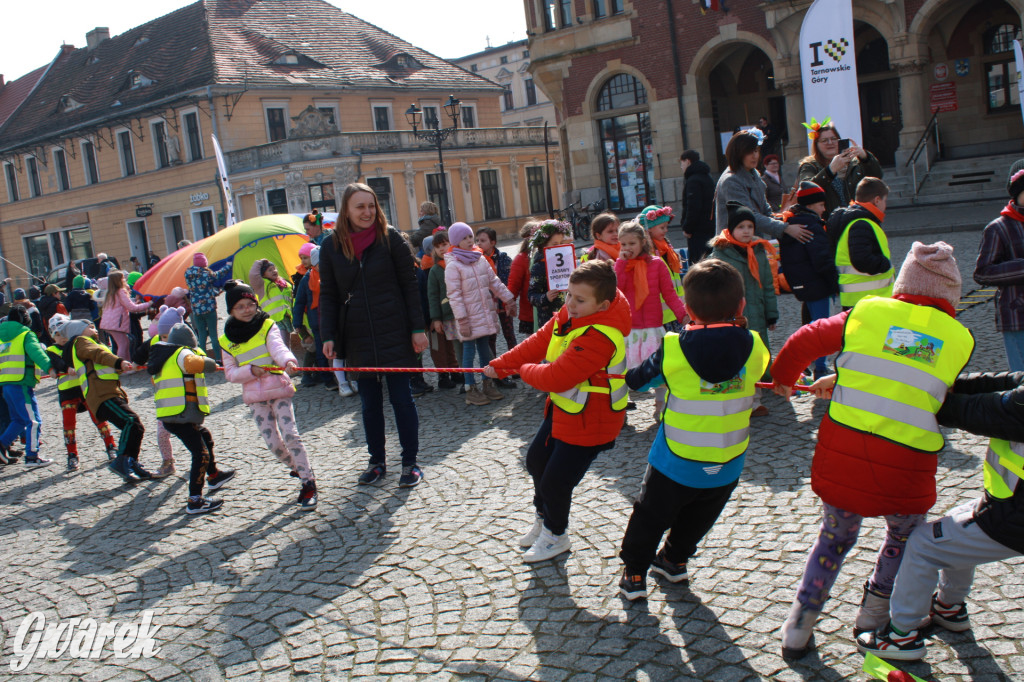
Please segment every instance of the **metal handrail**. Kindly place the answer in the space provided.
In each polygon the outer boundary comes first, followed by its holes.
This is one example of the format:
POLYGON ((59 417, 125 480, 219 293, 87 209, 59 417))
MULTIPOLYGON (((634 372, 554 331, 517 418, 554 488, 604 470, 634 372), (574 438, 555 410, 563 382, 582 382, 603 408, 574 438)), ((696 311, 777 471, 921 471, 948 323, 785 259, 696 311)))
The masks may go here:
POLYGON ((928 145, 928 139, 933 129, 935 133, 936 152, 938 153, 940 143, 938 122, 937 118, 938 112, 934 113, 925 129, 919 139, 905 165, 905 167, 911 167, 912 173, 914 194, 917 195, 921 187, 926 180, 927 176, 930 172, 930 164, 931 160, 930 155, 927 151, 928 145), (925 175, 922 179, 920 185, 917 181, 917 160, 923 152, 925 156, 925 164, 926 170, 925 175))

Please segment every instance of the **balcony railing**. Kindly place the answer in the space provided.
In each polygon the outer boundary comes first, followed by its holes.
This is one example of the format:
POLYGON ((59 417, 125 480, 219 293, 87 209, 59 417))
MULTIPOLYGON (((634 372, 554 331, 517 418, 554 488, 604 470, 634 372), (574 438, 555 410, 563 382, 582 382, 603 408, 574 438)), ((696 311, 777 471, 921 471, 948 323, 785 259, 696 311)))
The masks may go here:
MULTIPOLYGON (((226 155, 230 173, 234 174, 284 164, 361 154, 365 155, 435 150, 431 143, 418 138, 410 131, 382 131, 341 133, 322 136, 288 139, 229 152, 226 155)), ((443 149, 452 150, 482 148, 536 146, 544 144, 544 127, 510 127, 506 128, 479 128, 461 129, 442 144, 443 149)), ((549 131, 549 142, 553 147, 557 147, 557 136, 554 131, 549 131)))

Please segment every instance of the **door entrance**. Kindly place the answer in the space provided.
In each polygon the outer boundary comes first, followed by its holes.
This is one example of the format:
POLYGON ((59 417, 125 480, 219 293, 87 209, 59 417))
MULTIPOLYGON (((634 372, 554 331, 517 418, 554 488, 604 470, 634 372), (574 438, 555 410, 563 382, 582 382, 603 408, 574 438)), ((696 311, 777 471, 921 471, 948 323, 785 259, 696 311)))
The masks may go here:
POLYGON ((127 224, 129 241, 130 255, 138 258, 139 262, 143 264, 147 262, 150 248, 145 220, 139 220, 137 221, 129 221, 127 224))
POLYGON ((899 78, 888 79, 859 83, 859 92, 863 134, 865 139, 861 142, 863 147, 876 156, 882 166, 891 166, 895 164, 895 153, 899 143, 899 132, 902 127, 900 111, 900 99, 899 78))

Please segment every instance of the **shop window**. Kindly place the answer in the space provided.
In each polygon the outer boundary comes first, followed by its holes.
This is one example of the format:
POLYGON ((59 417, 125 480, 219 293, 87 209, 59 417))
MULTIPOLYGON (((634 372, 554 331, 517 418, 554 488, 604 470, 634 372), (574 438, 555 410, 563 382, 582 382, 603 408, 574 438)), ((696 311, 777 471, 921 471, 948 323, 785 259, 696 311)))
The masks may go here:
POLYGON ((51 259, 49 240, 46 234, 28 236, 23 239, 27 260, 28 269, 32 274, 38 277, 45 277, 53 267, 53 263, 51 259))
POLYGON ((90 258, 94 256, 90 229, 88 226, 67 230, 64 234, 67 241, 67 248, 70 260, 76 260, 90 258))
POLYGON ((496 220, 502 218, 502 214, 499 181, 499 174, 497 170, 482 170, 480 174, 481 189, 485 218, 487 220, 496 220))
POLYGON ((547 211, 544 175, 544 168, 540 166, 526 168, 526 174, 530 213, 536 215, 547 211))

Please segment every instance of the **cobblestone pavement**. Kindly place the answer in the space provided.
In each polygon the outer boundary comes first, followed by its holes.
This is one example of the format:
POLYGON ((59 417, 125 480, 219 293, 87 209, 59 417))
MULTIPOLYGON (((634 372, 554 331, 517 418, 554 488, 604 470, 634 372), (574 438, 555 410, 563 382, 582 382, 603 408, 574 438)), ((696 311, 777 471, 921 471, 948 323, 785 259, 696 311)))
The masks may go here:
MULTIPOLYGON (((30 663, 18 679, 158 680, 395 678, 406 679, 611 680, 864 680, 851 634, 853 616, 881 537, 881 524, 871 519, 841 575, 817 632, 818 652, 791 666, 781 659, 778 634, 819 522, 819 502, 808 486, 814 434, 825 406, 803 397, 789 404, 770 396, 771 416, 756 421, 742 483, 692 564, 689 590, 653 580, 648 602, 626 603, 617 596, 618 548, 654 432, 652 396, 643 396, 614 449, 600 455, 575 494, 570 530, 574 547, 567 557, 531 566, 522 563, 515 539, 531 523, 530 486, 521 457, 541 418, 541 397, 523 386, 491 406, 469 409, 451 390, 419 398, 424 482, 414 490, 396 488, 397 454, 383 485, 358 487, 355 481, 366 460, 357 398, 344 399, 318 388, 299 390, 295 409, 321 485, 321 504, 312 514, 296 509, 297 484, 263 447, 237 387, 212 379, 210 425, 220 459, 239 474, 221 493, 226 502, 219 514, 185 517, 187 457, 179 443, 178 476, 128 487, 106 470, 100 442, 91 426, 80 429, 82 471, 64 473, 59 416, 52 385, 37 392, 44 417, 44 453, 58 461, 41 471, 12 465, 0 469, 0 561, 7 567, 0 588, 0 665, 12 660, 15 634, 25 615, 40 610, 50 622, 78 617, 136 622, 151 609, 161 652, 154 658, 115 660, 109 646, 98 661, 60 657, 30 663)), ((925 662, 904 667, 932 680, 1024 679, 1023 566, 1018 560, 980 568, 971 600, 972 633, 938 635, 925 662)), ((984 440, 953 432, 939 458, 937 514, 980 494, 984 440)), ((962 315, 979 340, 971 368, 1006 368, 990 301, 962 315)), ((151 388, 145 374, 126 378, 129 395, 147 425, 143 464, 157 464, 151 388)), ((977 232, 952 234, 968 289, 979 238, 977 232)), ((782 328, 771 336, 776 351, 799 317, 794 300, 784 297, 782 328)), ((912 239, 896 238, 892 250, 901 259, 912 239)))

